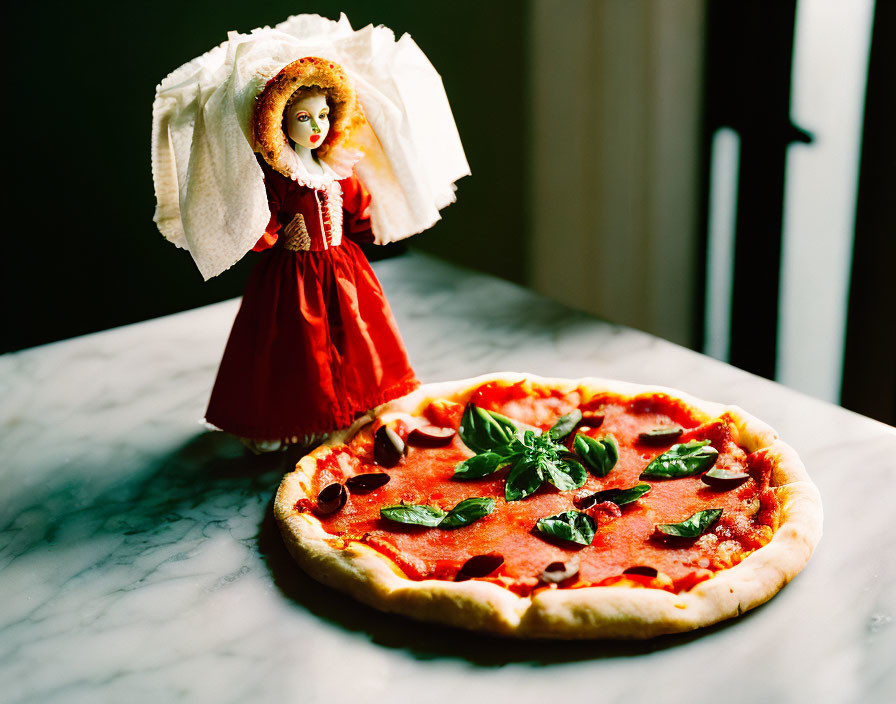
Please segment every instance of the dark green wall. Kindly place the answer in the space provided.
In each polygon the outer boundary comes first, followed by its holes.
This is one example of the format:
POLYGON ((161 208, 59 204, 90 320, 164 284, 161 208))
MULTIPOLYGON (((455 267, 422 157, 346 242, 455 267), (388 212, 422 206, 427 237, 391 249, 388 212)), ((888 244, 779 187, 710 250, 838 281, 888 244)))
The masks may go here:
POLYGON ((7 27, 18 59, 7 76, 7 113, 16 123, 5 168, 14 185, 7 192, 7 247, 3 257, 3 292, 6 300, 1 351, 21 348, 154 317, 240 295, 254 255, 210 282, 203 282, 189 255, 166 242, 152 223, 154 200, 148 151, 154 86, 170 71, 225 39, 227 30, 247 31, 300 12, 315 12, 335 19, 343 9, 356 28, 374 22, 411 34, 441 73, 474 176, 459 181, 458 202, 443 211, 444 219, 430 231, 412 239, 412 245, 467 265, 518 281, 524 280, 524 79, 525 3, 512 1, 432 3, 402 0, 380 3, 347 0, 343 2, 177 2, 166 0, 154 3, 43 2, 19 5, 7 27))

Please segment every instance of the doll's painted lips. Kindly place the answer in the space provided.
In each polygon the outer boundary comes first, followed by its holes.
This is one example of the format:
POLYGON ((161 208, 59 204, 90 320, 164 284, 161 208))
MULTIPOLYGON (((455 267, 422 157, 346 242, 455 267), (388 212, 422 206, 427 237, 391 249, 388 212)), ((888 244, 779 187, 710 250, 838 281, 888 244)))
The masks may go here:
POLYGON ((315 142, 320 138, 319 135, 311 135, 309 138, 311 142, 315 142))

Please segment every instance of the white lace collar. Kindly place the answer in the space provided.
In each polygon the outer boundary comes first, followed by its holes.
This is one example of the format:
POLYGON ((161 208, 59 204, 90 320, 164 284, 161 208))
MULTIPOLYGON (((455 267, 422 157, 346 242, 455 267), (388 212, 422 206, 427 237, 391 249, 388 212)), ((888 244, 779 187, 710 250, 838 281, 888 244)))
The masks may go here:
POLYGON ((316 189, 325 188, 334 181, 343 179, 351 176, 353 167, 363 156, 361 151, 335 147, 329 151, 326 158, 318 161, 324 173, 312 173, 299 156, 292 148, 282 150, 279 162, 275 168, 282 173, 286 171, 287 176, 301 185, 316 189))

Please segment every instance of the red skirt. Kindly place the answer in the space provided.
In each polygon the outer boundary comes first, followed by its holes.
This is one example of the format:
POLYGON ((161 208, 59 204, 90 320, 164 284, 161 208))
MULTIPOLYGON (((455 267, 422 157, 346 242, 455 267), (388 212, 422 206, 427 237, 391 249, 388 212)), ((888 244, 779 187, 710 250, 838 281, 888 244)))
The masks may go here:
POLYGON ((347 239, 339 246, 320 251, 291 252, 278 246, 264 252, 250 277, 218 371, 205 417, 210 424, 240 437, 271 440, 331 431, 350 425, 357 416, 380 404, 409 392, 419 385, 412 370, 385 295, 359 246, 347 239))

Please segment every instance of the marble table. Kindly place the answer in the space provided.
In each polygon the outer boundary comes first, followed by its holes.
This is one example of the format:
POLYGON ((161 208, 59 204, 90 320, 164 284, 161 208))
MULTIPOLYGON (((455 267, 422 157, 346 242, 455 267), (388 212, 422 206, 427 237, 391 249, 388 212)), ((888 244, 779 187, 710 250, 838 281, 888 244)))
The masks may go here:
POLYGON ((882 702, 896 699, 896 552, 893 539, 896 430, 642 333, 605 323, 504 282, 413 253, 376 264, 421 379, 435 381, 509 369, 556 376, 597 375, 682 388, 702 398, 737 404, 768 422, 800 452, 825 501, 825 535, 807 568, 773 600, 740 618, 702 631, 639 643, 506 641, 383 615, 310 580, 291 563, 273 523, 270 505, 276 486, 295 458, 285 454, 249 457, 234 440, 198 424, 238 302, 234 301, 0 357, 0 701, 13 702, 429 702, 469 700, 523 704, 550 701, 651 702, 882 702))

